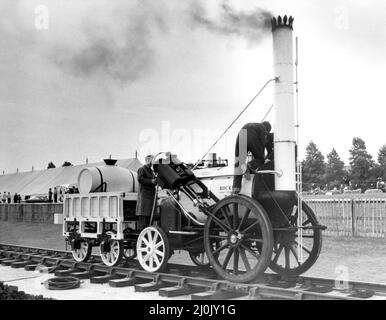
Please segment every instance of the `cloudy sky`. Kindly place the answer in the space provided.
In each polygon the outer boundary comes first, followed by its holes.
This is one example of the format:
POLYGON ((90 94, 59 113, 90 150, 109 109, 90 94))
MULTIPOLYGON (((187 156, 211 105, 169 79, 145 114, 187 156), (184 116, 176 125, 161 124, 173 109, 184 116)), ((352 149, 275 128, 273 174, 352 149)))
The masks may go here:
MULTIPOLYGON (((268 79, 272 77, 272 43, 270 31, 265 24, 268 15, 288 14, 295 16, 294 31, 299 40, 299 71, 300 147, 302 156, 307 142, 313 140, 325 155, 335 147, 347 165, 352 138, 358 136, 365 140, 369 151, 375 158, 379 148, 386 143, 385 122, 386 19, 386 2, 379 0, 325 0, 275 0, 265 1, 247 0, 189 1, 167 0, 158 1, 58 0, 0 0, 0 170, 11 172, 45 168, 49 160, 60 166, 66 159, 75 164, 84 163, 87 156, 90 161, 97 161, 110 154, 117 158, 133 157, 138 149, 140 160, 148 153, 171 150, 186 162, 197 160, 209 147, 268 79)), ((237 131, 245 122, 260 122, 272 103, 272 86, 267 88, 214 149, 221 157, 232 158, 237 131)))

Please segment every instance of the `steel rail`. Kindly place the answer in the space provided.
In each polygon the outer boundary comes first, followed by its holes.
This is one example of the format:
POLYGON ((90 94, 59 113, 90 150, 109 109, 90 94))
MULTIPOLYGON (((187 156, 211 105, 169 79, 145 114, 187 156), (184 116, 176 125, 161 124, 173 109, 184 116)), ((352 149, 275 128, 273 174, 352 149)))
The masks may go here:
POLYGON ((62 250, 39 248, 8 244, 0 244, 0 263, 16 267, 25 267, 29 265, 35 266, 43 264, 59 275, 72 275, 86 278, 108 280, 101 282, 118 281, 109 284, 119 286, 120 280, 123 284, 127 280, 126 285, 136 285, 137 291, 150 291, 159 290, 159 294, 165 296, 177 296, 183 294, 192 294, 192 299, 218 299, 242 297, 252 299, 296 299, 305 300, 309 299, 346 300, 363 300, 373 296, 386 297, 386 284, 381 284, 362 282, 348 282, 344 289, 336 287, 335 279, 329 279, 299 276, 287 279, 277 274, 266 273, 253 283, 234 283, 219 279, 210 268, 205 271, 196 266, 169 264, 169 273, 150 273, 134 267, 127 267, 123 266, 111 267, 105 265, 100 262, 99 256, 92 256, 95 262, 77 262, 73 260, 71 252, 62 250))

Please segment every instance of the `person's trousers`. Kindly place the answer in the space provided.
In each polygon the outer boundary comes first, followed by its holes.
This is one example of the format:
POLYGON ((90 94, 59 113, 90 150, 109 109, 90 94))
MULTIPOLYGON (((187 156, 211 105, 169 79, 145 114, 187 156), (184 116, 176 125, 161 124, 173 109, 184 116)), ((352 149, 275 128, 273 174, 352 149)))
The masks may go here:
POLYGON ((235 153, 234 173, 233 184, 233 192, 237 193, 241 187, 242 177, 245 172, 249 169, 257 170, 260 165, 264 164, 264 151, 265 147, 259 141, 258 136, 244 129, 240 131, 236 140, 235 153), (251 152, 254 159, 247 164, 246 163, 248 152, 251 152))

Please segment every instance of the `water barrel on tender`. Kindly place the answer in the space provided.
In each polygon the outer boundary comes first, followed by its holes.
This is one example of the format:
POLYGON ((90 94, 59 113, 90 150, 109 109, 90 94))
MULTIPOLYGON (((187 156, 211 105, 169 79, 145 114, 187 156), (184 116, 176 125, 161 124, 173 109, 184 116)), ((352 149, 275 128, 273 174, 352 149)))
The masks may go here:
POLYGON ((104 166, 101 166, 85 168, 81 170, 78 176, 78 187, 80 193, 85 193, 100 192, 104 191, 109 192, 137 192, 138 188, 137 173, 125 168, 113 165, 108 165, 104 166))

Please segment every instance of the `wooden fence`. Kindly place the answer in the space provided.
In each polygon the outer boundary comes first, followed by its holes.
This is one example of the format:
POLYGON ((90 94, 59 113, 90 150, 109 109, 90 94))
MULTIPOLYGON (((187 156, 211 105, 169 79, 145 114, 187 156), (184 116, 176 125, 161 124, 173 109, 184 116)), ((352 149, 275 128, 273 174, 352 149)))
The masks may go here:
POLYGON ((316 215, 320 223, 327 226, 327 230, 322 233, 326 235, 345 237, 359 237, 386 238, 386 198, 362 198, 352 199, 348 198, 326 199, 319 199, 303 199, 312 209, 316 215))

